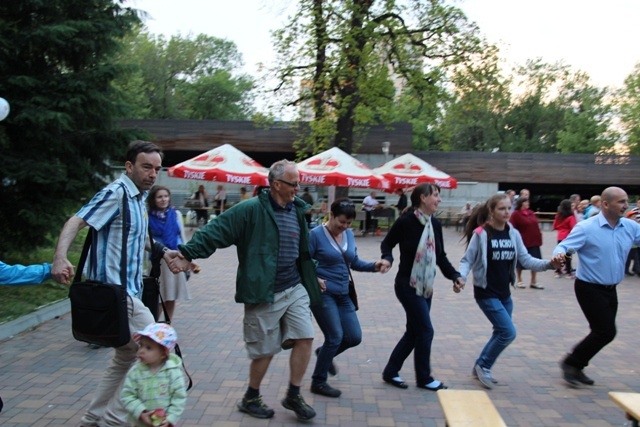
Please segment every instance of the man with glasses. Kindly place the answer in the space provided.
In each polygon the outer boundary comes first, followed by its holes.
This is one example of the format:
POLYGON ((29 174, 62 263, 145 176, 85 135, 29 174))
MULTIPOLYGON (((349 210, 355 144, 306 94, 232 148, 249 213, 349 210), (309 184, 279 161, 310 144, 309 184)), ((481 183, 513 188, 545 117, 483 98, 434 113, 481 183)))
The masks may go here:
POLYGON ((250 360, 249 386, 237 409, 256 418, 272 418, 275 412, 262 401, 259 388, 274 355, 282 349, 291 349, 290 362, 290 380, 287 396, 281 401, 284 407, 295 412, 298 420, 311 420, 317 413, 306 403, 299 391, 311 354, 314 329, 311 319, 310 304, 320 303, 320 290, 313 263, 309 254, 308 228, 304 215, 307 204, 295 195, 299 189, 299 173, 294 162, 282 160, 272 164, 269 173, 270 188, 263 190, 258 196, 234 206, 197 231, 187 244, 179 245, 179 252, 171 253, 174 257, 171 267, 174 272, 189 270, 191 260, 210 257, 217 249, 236 245, 239 262, 237 273, 235 301, 244 304, 244 339, 250 360))

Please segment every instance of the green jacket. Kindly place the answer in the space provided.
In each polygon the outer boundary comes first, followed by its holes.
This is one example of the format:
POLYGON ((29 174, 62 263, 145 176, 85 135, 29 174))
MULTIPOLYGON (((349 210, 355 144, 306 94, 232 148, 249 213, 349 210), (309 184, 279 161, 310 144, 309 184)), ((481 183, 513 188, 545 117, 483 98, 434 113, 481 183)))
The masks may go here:
MULTIPOLYGON (((249 304, 270 303, 274 301, 274 293, 278 252, 279 254, 279 232, 273 209, 270 202, 267 189, 258 196, 235 205, 195 232, 190 242, 177 247, 187 260, 207 258, 218 249, 236 245, 239 264, 237 271, 235 302, 249 304)), ((315 272, 315 267, 309 252, 308 228, 304 215, 308 205, 296 196, 294 203, 301 231, 299 244, 300 254, 297 261, 302 283, 309 295, 312 306, 321 302, 320 291, 315 272)))

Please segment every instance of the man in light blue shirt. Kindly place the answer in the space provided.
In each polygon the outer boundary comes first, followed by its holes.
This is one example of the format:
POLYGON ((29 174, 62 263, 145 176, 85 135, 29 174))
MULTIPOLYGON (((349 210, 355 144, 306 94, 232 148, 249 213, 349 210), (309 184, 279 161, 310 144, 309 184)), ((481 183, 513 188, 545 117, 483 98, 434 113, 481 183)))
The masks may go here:
MULTIPOLYGON (((148 141, 135 141, 130 144, 126 155, 125 172, 120 177, 97 193, 90 201, 65 223, 58 240, 51 273, 56 282, 68 285, 72 277, 83 272, 74 272, 74 267, 67 258, 69 247, 81 229, 90 225, 93 241, 86 271, 86 278, 114 284, 126 284, 128 294, 129 326, 131 331, 143 330, 147 325, 154 322, 153 316, 140 300, 142 285, 144 252, 147 241, 148 220, 145 202, 148 191, 153 185, 161 169, 162 154, 158 146, 148 141), (126 238, 127 251, 123 251, 124 234, 126 238)), ((137 343, 132 339, 128 344, 115 349, 111 365, 106 369, 93 398, 79 425, 83 427, 127 425, 127 415, 120 401, 118 390, 132 364, 136 361, 137 343)))
POLYGON ((569 235, 554 250, 553 255, 578 253, 579 261, 574 288, 577 300, 590 326, 591 331, 560 364, 564 379, 571 385, 593 385, 594 381, 583 373, 583 370, 597 353, 614 339, 616 332, 615 320, 618 306, 616 286, 624 277, 626 256, 633 245, 640 245, 640 224, 625 217, 625 212, 628 208, 628 197, 625 191, 617 187, 609 187, 601 194, 601 212, 576 224, 569 235))

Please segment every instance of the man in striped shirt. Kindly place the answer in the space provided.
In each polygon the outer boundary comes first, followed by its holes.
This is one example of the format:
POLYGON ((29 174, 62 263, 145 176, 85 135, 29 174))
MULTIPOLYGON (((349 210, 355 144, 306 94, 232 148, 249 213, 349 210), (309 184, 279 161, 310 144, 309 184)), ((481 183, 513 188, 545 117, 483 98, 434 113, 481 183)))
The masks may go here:
MULTIPOLYGON (((88 204, 84 206, 65 223, 58 240, 51 274, 57 282, 68 285, 74 274, 74 267, 67 258, 69 248, 80 230, 87 226, 92 226, 93 241, 85 273, 87 278, 113 284, 126 284, 128 295, 129 324, 131 332, 142 330, 155 319, 141 301, 144 253, 147 240, 148 221, 145 201, 148 191, 153 185, 161 168, 162 154, 158 146, 148 141, 135 141, 130 144, 126 155, 125 172, 120 177, 97 193, 88 204), (127 221, 122 221, 125 211, 127 221), (123 243, 127 250, 123 252, 123 243)), ((88 409, 79 426, 121 426, 127 423, 126 412, 120 401, 118 392, 127 372, 136 359, 137 345, 132 339, 127 345, 115 349, 111 364, 104 373, 88 409)))

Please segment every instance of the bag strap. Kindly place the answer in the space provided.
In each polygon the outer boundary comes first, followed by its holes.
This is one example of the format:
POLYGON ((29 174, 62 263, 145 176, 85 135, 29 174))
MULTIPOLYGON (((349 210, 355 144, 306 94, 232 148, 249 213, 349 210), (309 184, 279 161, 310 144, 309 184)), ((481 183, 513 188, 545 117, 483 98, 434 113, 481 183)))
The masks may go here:
MULTIPOLYGON (((160 261, 162 257, 158 258, 153 256, 154 239, 153 239, 150 227, 149 226, 148 233, 150 244, 152 251, 152 261, 151 276, 158 281, 161 273, 160 265, 160 261)), ((193 384, 192 378, 188 372, 184 362, 184 359, 180 347, 178 343, 175 344, 174 350, 176 354, 182 361, 183 369, 189 381, 187 388, 187 392, 192 388, 193 384)), ((165 303, 159 288, 158 293, 160 300, 164 316, 164 323, 171 325, 171 321, 165 303)))
POLYGON ((326 230, 328 233, 332 238, 336 244, 341 253, 349 274, 350 280, 354 283, 355 283, 352 276, 350 266, 346 258, 346 255, 339 243, 337 241, 335 237, 327 227, 325 226, 326 230))
MULTIPOLYGON (((121 284, 126 290, 127 282, 127 258, 128 228, 126 224, 129 217, 129 207, 126 201, 126 189, 122 183, 123 193, 122 200, 123 206, 122 211, 122 250, 120 274, 121 278, 121 284)), ((93 227, 89 227, 79 262, 76 270, 76 274, 72 283, 76 283, 81 281, 81 278, 89 252, 89 250, 93 242, 94 234, 98 232, 93 227)))

